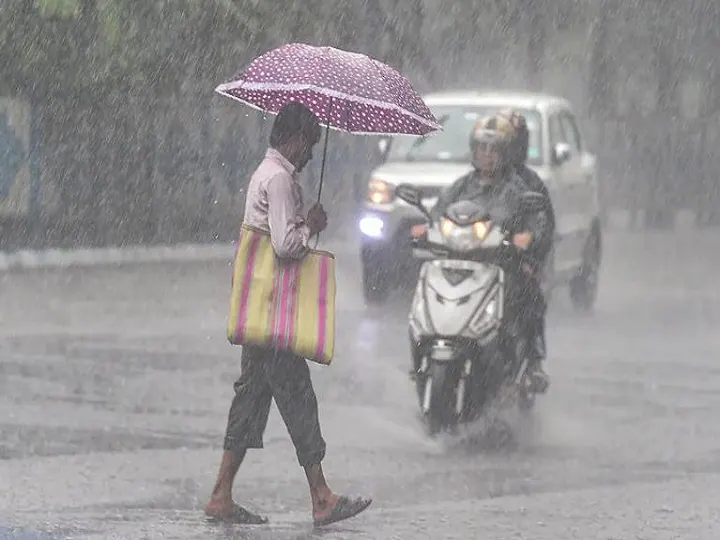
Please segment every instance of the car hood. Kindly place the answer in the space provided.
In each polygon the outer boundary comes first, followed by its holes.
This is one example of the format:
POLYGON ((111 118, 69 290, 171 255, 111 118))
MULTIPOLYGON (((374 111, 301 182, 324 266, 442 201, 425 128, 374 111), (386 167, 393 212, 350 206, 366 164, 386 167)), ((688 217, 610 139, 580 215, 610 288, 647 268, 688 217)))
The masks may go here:
POLYGON ((418 186, 448 186, 459 178, 472 170, 471 164, 420 162, 393 162, 384 164, 373 171, 372 178, 384 181, 394 185, 408 183, 418 186))
MULTIPOLYGON (((384 164, 373 171, 372 178, 384 181, 396 185, 407 183, 418 186, 448 186, 462 176, 472 171, 472 166, 468 164, 433 162, 393 162, 384 164)), ((545 183, 551 176, 551 169, 546 166, 531 166, 530 168, 536 172, 545 183)))
POLYGON ((529 168, 536 172, 543 182, 546 184, 552 175, 551 169, 546 166, 529 166, 529 168))

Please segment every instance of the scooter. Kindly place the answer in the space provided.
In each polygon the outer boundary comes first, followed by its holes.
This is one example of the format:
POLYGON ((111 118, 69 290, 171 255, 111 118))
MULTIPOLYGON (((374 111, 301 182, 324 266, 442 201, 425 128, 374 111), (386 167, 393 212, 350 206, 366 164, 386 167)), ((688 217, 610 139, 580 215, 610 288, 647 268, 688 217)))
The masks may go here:
MULTIPOLYGON (((493 202, 462 201, 451 204, 435 223, 422 202, 422 193, 414 186, 403 184, 396 188, 396 196, 421 211, 427 218, 427 229, 413 240, 414 256, 423 260, 409 315, 409 333, 413 365, 411 375, 415 383, 419 401, 431 436, 443 430, 454 430, 459 424, 477 419, 491 402, 501 402, 503 408, 514 404, 524 411, 533 407, 537 391, 528 372, 528 328, 522 310, 520 291, 522 252, 513 246, 507 225, 515 209, 497 207, 493 202)), ((546 205, 543 195, 530 192, 522 195, 519 202, 520 211, 535 211, 546 205)))

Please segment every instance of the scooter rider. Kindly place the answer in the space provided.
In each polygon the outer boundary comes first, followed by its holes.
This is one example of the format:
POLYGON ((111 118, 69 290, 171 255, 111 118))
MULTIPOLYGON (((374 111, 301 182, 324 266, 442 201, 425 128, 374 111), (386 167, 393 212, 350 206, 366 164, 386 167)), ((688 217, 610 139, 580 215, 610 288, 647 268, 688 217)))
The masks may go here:
MULTIPOLYGON (((470 135, 471 160, 474 170, 457 180, 443 192, 433 210, 433 214, 437 217, 451 204, 457 201, 489 196, 499 201, 504 201, 512 207, 524 192, 531 191, 514 169, 512 155, 517 134, 514 125, 506 116, 498 114, 478 120, 470 135)), ((546 212, 538 212, 530 216, 522 216, 519 221, 520 227, 512 236, 512 243, 519 249, 526 253, 522 270, 526 278, 533 276, 541 265, 535 253, 546 253, 547 245, 553 240, 545 236, 548 230, 546 212)), ((524 279, 523 302, 526 306, 524 315, 534 322, 544 317, 545 308, 544 301, 537 279, 524 279)), ((538 377, 532 377, 539 392, 547 389, 547 379, 541 371, 538 377)))
MULTIPOLYGON (((539 284, 540 279, 553 243, 555 232, 555 217, 551 199, 548 189, 537 173, 526 165, 529 146, 529 131, 526 118, 519 111, 512 109, 505 109, 498 114, 508 119, 515 129, 515 137, 511 144, 510 157, 515 170, 530 190, 544 195, 548 202, 546 211, 545 230, 542 235, 547 241, 533 244, 530 249, 534 256, 540 263, 538 270, 532 278, 538 281, 538 289, 542 296, 542 289, 539 284)), ((532 326, 535 333, 532 343, 533 359, 533 368, 536 378, 549 382, 549 378, 543 370, 542 363, 546 359, 545 319, 546 309, 539 309, 534 311, 538 317, 532 326)), ((542 306, 547 306, 544 297, 540 301, 542 306)))

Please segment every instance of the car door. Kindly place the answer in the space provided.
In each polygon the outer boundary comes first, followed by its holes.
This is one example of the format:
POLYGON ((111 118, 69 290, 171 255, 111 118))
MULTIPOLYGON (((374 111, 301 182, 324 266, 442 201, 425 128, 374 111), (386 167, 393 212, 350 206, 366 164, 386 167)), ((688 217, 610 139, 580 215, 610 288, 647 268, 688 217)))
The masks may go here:
POLYGON ((573 247, 575 251, 574 255, 582 261, 583 252, 588 234, 592 225, 594 200, 594 180, 591 166, 585 158, 579 131, 575 117, 569 110, 563 110, 559 115, 562 130, 567 143, 570 147, 571 153, 570 159, 563 165, 567 187, 568 204, 572 205, 574 220, 573 226, 574 236, 573 247))
POLYGON ((557 163, 555 159, 555 149, 559 143, 566 143, 566 137, 563 131, 559 111, 552 110, 548 115, 548 132, 550 177, 548 183, 553 203, 556 219, 555 259, 554 264, 556 274, 564 274, 572 271, 577 266, 577 221, 570 188, 572 183, 565 163, 557 163))

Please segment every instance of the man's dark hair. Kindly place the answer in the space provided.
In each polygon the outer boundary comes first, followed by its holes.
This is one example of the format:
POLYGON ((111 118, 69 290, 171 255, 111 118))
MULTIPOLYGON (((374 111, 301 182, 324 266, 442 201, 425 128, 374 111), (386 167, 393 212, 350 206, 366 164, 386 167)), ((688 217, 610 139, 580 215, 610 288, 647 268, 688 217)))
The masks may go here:
POLYGON ((299 133, 305 133, 309 134, 318 124, 318 117, 304 105, 298 102, 290 102, 282 108, 276 117, 273 124, 269 142, 271 147, 276 149, 290 141, 293 137, 299 133))

